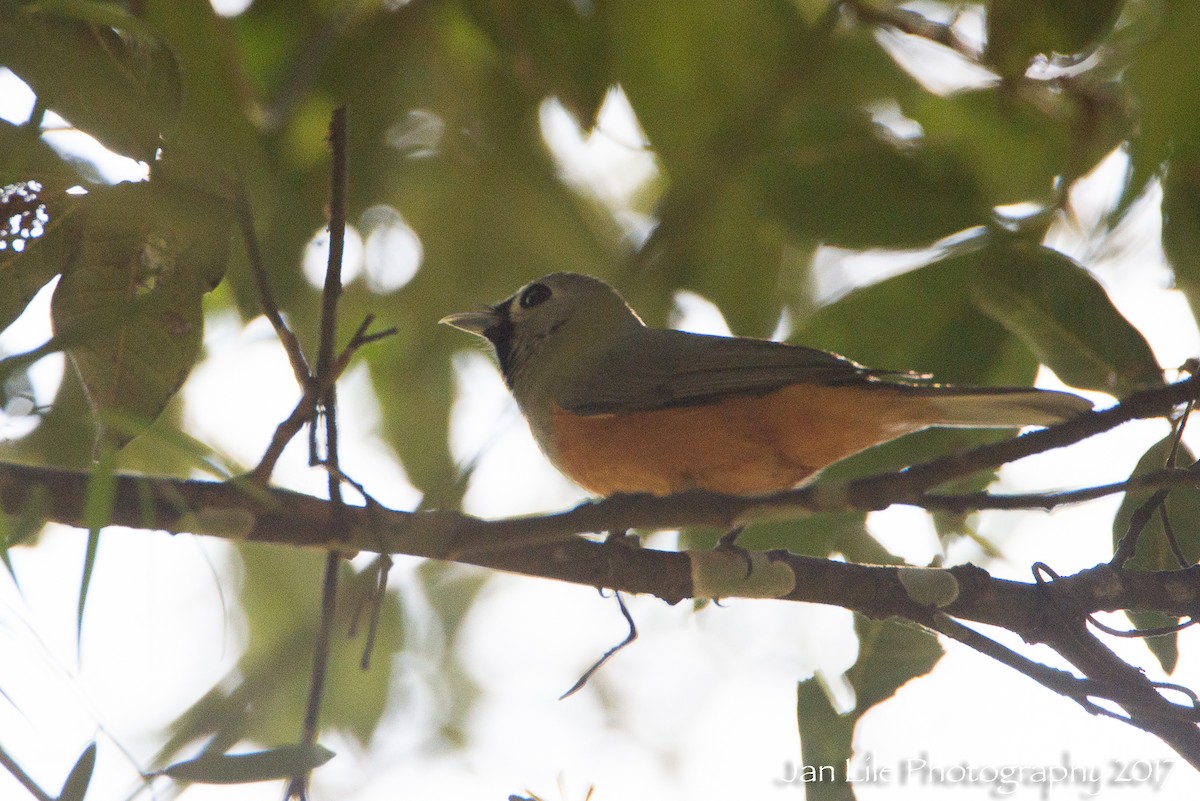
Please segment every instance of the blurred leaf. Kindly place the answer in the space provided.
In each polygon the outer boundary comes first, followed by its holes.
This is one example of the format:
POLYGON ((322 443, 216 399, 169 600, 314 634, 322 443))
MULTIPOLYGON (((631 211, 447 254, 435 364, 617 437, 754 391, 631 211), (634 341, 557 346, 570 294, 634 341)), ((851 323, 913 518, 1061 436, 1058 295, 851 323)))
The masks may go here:
POLYGON ((557 97, 585 128, 594 124, 600 107, 608 90, 615 82, 608 63, 607 47, 595 9, 567 0, 549 0, 537 3, 500 4, 481 0, 471 0, 465 4, 473 18, 511 62, 515 72, 529 83, 530 92, 557 97))
POLYGON ((811 782, 804 786, 807 801, 852 801, 856 797, 852 786, 846 780, 845 767, 850 756, 856 716, 839 715, 832 705, 828 693, 816 676, 798 684, 797 701, 797 714, 800 742, 800 766, 834 766, 837 781, 831 782, 811 782))
POLYGON ((990 220, 991 210, 964 161, 954 154, 929 146, 905 152, 865 131, 819 147, 801 149, 759 163, 752 176, 771 214, 780 220, 802 241, 812 240, 847 248, 883 248, 900 249, 928 245, 941 238, 990 220))
POLYGON ((840 353, 873 368, 931 373, 941 382, 962 384, 1030 384, 1036 373, 1036 362, 999 326, 974 307, 968 286, 982 256, 978 251, 950 257, 853 291, 799 322, 791 341, 840 353))
MULTIPOLYGON (((956 93, 944 98, 923 92, 905 109, 923 128, 925 146, 956 153, 969 165, 988 204, 993 206, 1029 201, 1051 202, 1056 177, 1067 172, 1071 157, 1079 155, 1075 117, 1078 113, 1073 97, 1039 84, 1010 91, 1001 91, 998 87, 956 93)), ((1108 153, 1118 142, 1106 140, 1103 148, 1097 146, 1096 159, 1108 153)))
POLYGON ((859 717, 872 707, 892 697, 900 687, 912 679, 929 673, 944 653, 935 635, 911 623, 894 620, 875 621, 860 615, 855 615, 856 629, 859 639, 859 657, 846 675, 856 693, 855 718, 859 717))
POLYGON ((38 181, 13 183, 0 189, 0 218, 7 224, 0 231, 0 331, 6 328, 19 316, 36 293, 55 276, 68 267, 77 252, 79 233, 72 220, 75 203, 65 194, 46 191, 38 181))
MULTIPOLYGON (((738 544, 751 550, 767 550, 775 548, 784 548, 793 553, 827 558, 832 552, 839 550, 844 543, 853 540, 854 533, 865 531, 866 512, 842 512, 811 516, 791 521, 767 522, 751 525, 738 539, 738 544)), ((698 544, 712 546, 723 532, 717 531, 712 533, 711 538, 703 537, 695 540, 698 544)))
POLYGON ((975 277, 969 283, 972 297, 978 307, 1022 340, 1033 353, 1069 385, 1120 395, 1162 383, 1162 374, 1146 339, 1120 314, 1095 278, 1066 255, 1045 247, 1020 242, 998 243, 987 249, 975 277))
MULTIPOLYGON (((97 424, 76 370, 63 359, 56 374, 62 379, 50 409, 38 409, 39 425, 26 437, 0 442, 0 452, 4 459, 86 470, 92 467, 97 436, 97 424)), ((0 370, 4 369, 5 363, 0 361, 0 370)), ((54 346, 52 339, 48 344, 54 346)))
POLYGON ((42 131, 31 122, 21 125, 15 125, 5 120, 0 120, 0 185, 4 185, 35 180, 55 194, 82 181, 82 174, 50 147, 42 137, 42 131))
POLYGON ((678 287, 692 290, 717 304, 733 332, 740 335, 770 337, 777 325, 782 308, 778 289, 781 272, 784 266, 781 254, 785 241, 783 230, 766 216, 750 188, 743 183, 731 181, 721 188, 690 223, 682 244, 686 251, 673 255, 674 264, 664 262, 668 282, 678 287))
POLYGON ((58 801, 83 801, 90 783, 95 766, 96 754, 96 745, 94 741, 86 747, 77 760, 66 780, 58 797, 58 801))
POLYGON ((874 621, 856 613, 855 626, 859 641, 859 657, 845 676, 855 691, 856 703, 850 713, 838 714, 816 678, 800 683, 798 697, 798 717, 803 765, 835 765, 839 781, 810 783, 805 787, 809 798, 834 799, 854 798, 852 788, 845 781, 844 767, 850 759, 854 728, 870 708, 891 698, 899 688, 912 679, 929 673, 944 653, 936 636, 914 625, 891 620, 874 621))
POLYGON ((1187 0, 1165 0, 1144 5, 1142 14, 1152 19, 1140 21, 1147 30, 1135 49, 1124 82, 1139 110, 1138 134, 1135 138, 1134 155, 1145 172, 1151 170, 1171 156, 1184 156, 1194 161, 1200 157, 1200 105, 1194 101, 1200 94, 1200 70, 1196 69, 1195 52, 1196 33, 1200 30, 1200 4, 1187 0))
POLYGON ((793 59, 806 46, 821 47, 819 42, 808 43, 808 30, 793 4, 776 0, 750 0, 734 4, 711 0, 674 4, 650 4, 629 0, 601 3, 598 9, 610 43, 616 77, 627 94, 654 148, 662 158, 672 179, 685 184, 720 165, 712 160, 746 147, 743 135, 753 127, 760 103, 775 102, 796 76, 792 71, 793 59))
POLYGON ((231 462, 225 454, 182 430, 182 396, 177 394, 150 427, 146 428, 142 420, 112 414, 105 417, 106 426, 118 436, 138 436, 122 449, 119 456, 119 470, 151 475, 207 475, 216 480, 228 480, 249 470, 250 466, 231 462))
POLYGON ((1162 181, 1162 244, 1164 252, 1174 272, 1175 284, 1186 295, 1194 315, 1200 314, 1200 160, 1180 157, 1173 160, 1162 181))
POLYGON ((304 774, 326 763, 335 756, 334 752, 318 744, 309 745, 293 744, 251 753, 229 754, 205 753, 193 759, 175 763, 163 769, 160 773, 181 782, 217 784, 239 784, 287 778, 304 774))
MULTIPOLYGON (((165 41, 179 63, 183 102, 176 127, 163 143, 161 156, 154 166, 155 176, 203 194, 227 197, 236 183, 249 197, 257 233, 277 300, 285 312, 290 312, 296 295, 311 298, 311 288, 299 277, 298 264, 305 243, 323 220, 322 211, 328 184, 327 176, 297 175, 271 130, 264 130, 264 112, 249 88, 256 77, 246 63, 251 54, 239 48, 232 26, 244 24, 268 3, 259 0, 235 19, 220 18, 208 0, 142 0, 138 13, 165 41)), ((235 247, 227 279, 236 308, 246 320, 259 314, 258 297, 242 247, 235 247)), ((282 13, 293 36, 302 36, 310 4, 288 2, 282 13)), ((291 63, 283 57, 271 63, 272 69, 283 70, 291 63)), ((308 85, 295 87, 301 96, 312 90, 308 85)), ((229 207, 228 201, 218 200, 214 207, 229 207)), ((295 323, 303 331, 303 320, 295 323)))
POLYGON ((33 539, 41 532, 47 521, 50 500, 45 485, 36 484, 28 490, 20 510, 15 514, 6 515, 0 514, 0 525, 3 529, 0 533, 5 541, 3 548, 5 552, 4 560, 16 584, 16 577, 8 560, 7 549, 15 546, 32 544, 33 539))
POLYGON ((11 546, 15 543, 16 537, 11 529, 9 516, 5 514, 0 514, 0 559, 13 582, 14 586, 19 590, 20 584, 13 565, 9 551, 11 546))
MULTIPOLYGON (((199 354, 202 332, 201 296, 220 281, 228 255, 230 222, 226 210, 186 192, 150 184, 124 185, 96 192, 89 209, 84 241, 74 267, 64 275, 53 296, 52 315, 56 336, 64 342, 86 388, 91 406, 101 416, 111 413, 150 424, 181 385, 199 354)), ((114 443, 123 444, 131 438, 128 431, 115 432, 114 443)))
MULTIPOLYGON (((1170 490, 1163 505, 1176 541, 1189 564, 1195 564, 1200 558, 1200 492, 1191 487, 1178 487, 1170 490)), ((1182 569, 1170 544, 1160 511, 1156 510, 1148 519, 1138 538, 1136 551, 1124 568, 1131 570, 1157 571, 1182 569)), ((1128 533, 1134 516, 1156 493, 1148 489, 1126 493, 1114 519, 1112 536, 1114 551, 1128 533)), ((1167 466, 1174 441, 1173 433, 1151 446, 1142 456, 1133 472, 1134 476, 1162 469, 1167 466)), ((1178 658, 1178 633, 1145 639, 1146 644, 1167 674, 1174 672, 1178 658)), ((1135 628, 1146 629, 1174 625, 1179 619, 1157 612, 1129 610, 1125 613, 1135 628)), ((1187 466, 1195 462, 1195 456, 1186 445, 1181 445, 1177 457, 1180 466, 1187 466)))
MULTIPOLYGON (((312 666, 312 649, 321 616, 320 603, 324 555, 261 545, 241 546, 245 573, 241 598, 249 628, 247 635, 248 647, 233 670, 174 723, 172 736, 157 755, 155 762, 167 762, 187 744, 199 740, 209 741, 207 748, 221 751, 245 740, 262 743, 279 742, 294 738, 303 717, 312 666)), ((371 668, 364 672, 360 666, 369 605, 377 584, 373 570, 356 571, 346 562, 340 568, 338 605, 332 633, 321 716, 323 731, 339 731, 366 746, 385 710, 393 677, 394 657, 404 645, 403 619, 394 593, 383 596, 371 668)))
POLYGON ((32 87, 43 103, 115 151, 142 161, 151 162, 164 134, 172 126, 181 105, 180 76, 173 56, 148 26, 116 4, 75 0, 18 4, 4 9, 8 18, 0 28, 0 51, 5 53, 5 64, 32 87))
POLYGON ((1034 55, 1075 54, 1090 49, 1112 26, 1122 5, 1121 0, 1073 0, 1069 2, 1054 0, 990 0, 987 7, 987 42, 986 55, 988 63, 1003 75, 1013 77, 1023 76, 1034 55))
POLYGON ((447 704, 439 733, 444 741, 457 747, 466 747, 470 737, 471 715, 482 691, 473 677, 473 668, 468 659, 469 649, 460 646, 464 620, 479 600, 481 592, 493 575, 490 571, 427 559, 418 567, 416 575, 422 589, 437 617, 435 624, 440 630, 440 639, 454 646, 435 653, 436 661, 431 672, 436 674, 439 684, 434 690, 447 704))
MULTIPOLYGON (((984 315, 971 303, 969 285, 980 258, 979 251, 946 259, 855 291, 818 311, 799 324, 791 341, 840 353, 873 368, 931 373, 941 382, 968 385, 1003 386, 1032 386, 1038 362, 1011 336, 984 315)), ((959 429, 931 429, 873 448, 829 468, 823 475, 829 479, 863 475, 913 464, 968 446, 1012 435, 1006 432, 959 429)), ((971 480, 986 482, 986 475, 971 480)))
POLYGON ((101 445, 88 479, 83 510, 83 522, 89 531, 78 597, 76 644, 78 648, 82 638, 82 628, 87 596, 97 557, 102 530, 111 521, 115 491, 115 452, 111 448, 101 445))

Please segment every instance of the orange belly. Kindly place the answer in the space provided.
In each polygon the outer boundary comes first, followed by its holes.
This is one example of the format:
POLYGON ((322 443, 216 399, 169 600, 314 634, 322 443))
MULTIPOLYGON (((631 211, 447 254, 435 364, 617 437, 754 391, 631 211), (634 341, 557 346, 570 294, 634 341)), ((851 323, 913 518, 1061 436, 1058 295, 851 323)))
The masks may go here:
POLYGON ((928 426, 933 418, 925 399, 879 388, 838 387, 798 384, 761 396, 737 396, 711 404, 622 414, 576 415, 555 406, 552 417, 554 448, 551 458, 562 472, 594 494, 643 493, 663 495, 690 489, 703 489, 732 494, 758 494, 790 489, 828 465, 864 449, 928 426))

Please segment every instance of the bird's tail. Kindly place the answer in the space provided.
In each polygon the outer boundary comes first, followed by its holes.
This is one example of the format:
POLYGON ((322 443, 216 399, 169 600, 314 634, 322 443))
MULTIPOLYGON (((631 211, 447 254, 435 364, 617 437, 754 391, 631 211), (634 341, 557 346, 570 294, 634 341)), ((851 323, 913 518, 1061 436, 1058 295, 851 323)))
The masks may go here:
POLYGON ((1069 419, 1092 409, 1092 402, 1074 394, 1056 391, 1020 388, 991 388, 942 386, 922 388, 917 392, 925 395, 941 417, 935 425, 942 427, 999 428, 1030 426, 1046 426, 1069 419))

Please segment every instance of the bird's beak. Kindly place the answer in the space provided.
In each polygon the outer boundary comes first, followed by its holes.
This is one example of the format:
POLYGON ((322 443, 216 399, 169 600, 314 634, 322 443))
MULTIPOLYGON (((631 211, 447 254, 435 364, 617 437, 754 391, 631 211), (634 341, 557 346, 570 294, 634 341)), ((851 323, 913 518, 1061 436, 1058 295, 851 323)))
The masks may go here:
POLYGON ((494 310, 483 311, 463 312, 448 315, 439 320, 439 324, 445 324, 475 335, 486 338, 488 330, 494 327, 501 320, 494 310))

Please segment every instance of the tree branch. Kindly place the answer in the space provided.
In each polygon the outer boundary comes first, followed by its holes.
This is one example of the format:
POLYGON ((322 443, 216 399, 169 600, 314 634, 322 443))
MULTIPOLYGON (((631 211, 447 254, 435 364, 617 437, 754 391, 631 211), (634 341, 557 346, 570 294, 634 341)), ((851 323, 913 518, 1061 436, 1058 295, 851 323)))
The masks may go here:
MULTIPOLYGON (((840 606, 875 618, 902 617, 957 638, 1097 712, 1096 698, 1105 698, 1123 708, 1129 722, 1159 736, 1200 768, 1200 738, 1195 707, 1172 704, 1136 669, 1120 660, 1087 630, 1085 620, 1092 612, 1125 609, 1152 610, 1175 616, 1200 617, 1200 567, 1153 573, 1126 571, 1108 563, 1053 581, 1019 582, 997 579, 972 564, 943 569, 850 564, 778 551, 753 553, 749 576, 743 556, 719 551, 670 552, 609 547, 575 535, 588 532, 675 528, 692 525, 728 526, 737 522, 850 509, 871 510, 897 503, 961 508, 971 496, 936 496, 927 490, 955 477, 1077 441, 1133 419, 1166 415, 1196 395, 1200 382, 1190 380, 1136 394, 1108 410, 1087 414, 1057 426, 887 474, 753 498, 693 492, 664 497, 616 496, 555 514, 490 521, 451 511, 393 512, 377 505, 350 507, 267 486, 248 477, 224 483, 130 476, 116 476, 111 524, 337 551, 352 549, 453 560, 521 574, 660 597, 670 603, 693 597, 772 598, 840 606), (1072 681, 969 632, 957 620, 999 626, 1058 650, 1083 676, 1072 681)), ((7 514, 35 515, 82 527, 88 475, 77 471, 0 463, 0 509, 7 514)), ((1040 509, 1132 488, 1196 483, 1190 470, 1162 470, 1116 485, 1045 496, 1011 496, 1008 505, 1040 509)), ((992 496, 977 496, 981 506, 992 496)))

